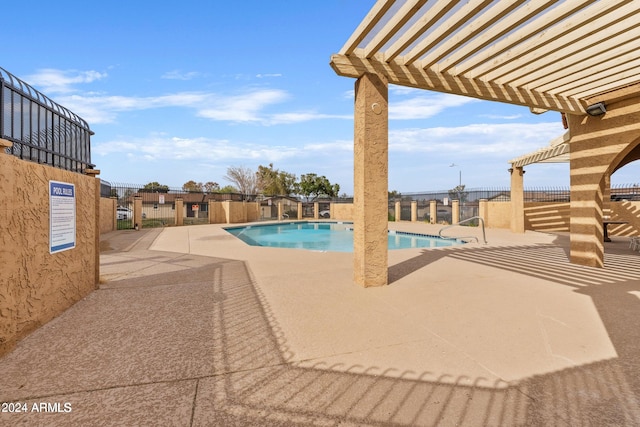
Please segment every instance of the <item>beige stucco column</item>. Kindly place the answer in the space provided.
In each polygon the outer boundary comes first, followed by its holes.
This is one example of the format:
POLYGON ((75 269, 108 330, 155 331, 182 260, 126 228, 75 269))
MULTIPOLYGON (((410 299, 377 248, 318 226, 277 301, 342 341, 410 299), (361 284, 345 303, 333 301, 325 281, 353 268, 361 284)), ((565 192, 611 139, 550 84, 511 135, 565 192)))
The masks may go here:
POLYGON ((303 216, 303 206, 302 202, 298 202, 297 205, 297 218, 298 220, 302 220, 303 216))
POLYGON ((460 205, 459 200, 452 200, 452 224, 458 224, 460 220, 460 205))
POLYGON ((133 225, 136 230, 138 230, 142 229, 142 197, 140 196, 135 196, 134 198, 133 217, 133 225))
POLYGON ((514 167, 509 169, 511 177, 510 197, 511 201, 511 231, 515 233, 525 233, 524 220, 524 194, 523 177, 525 172, 522 167, 514 167))
POLYGON ((319 219, 319 202, 314 202, 314 219, 319 219))
POLYGON ((411 220, 412 222, 416 222, 417 220, 417 202, 418 201, 415 200, 411 201, 411 220))
POLYGON ((607 111, 605 115, 595 117, 567 115, 571 135, 570 144, 570 181, 571 187, 570 218, 570 259, 572 263, 596 267, 604 267, 603 218, 604 198, 608 175, 639 143, 640 133, 640 98, 631 98, 607 105, 607 111))
POLYGON ((354 158, 354 282, 365 287, 386 285, 388 281, 388 251, 387 247, 388 211, 388 83, 385 77, 374 74, 365 74, 355 82, 354 158))
POLYGON ((277 203, 278 221, 282 220, 283 218, 283 211, 282 206, 283 208, 282 201, 278 201, 277 203))
POLYGON ((182 226, 184 222, 184 218, 183 207, 184 206, 182 198, 176 198, 175 201, 175 222, 176 226, 182 226))
POLYGON ((394 210, 395 222, 397 222, 401 221, 401 203, 400 201, 396 201, 394 206, 394 210))
POLYGON ((430 203, 430 223, 432 224, 436 224, 437 220, 437 201, 435 200, 431 200, 430 203))
MULTIPOLYGON (((100 209, 101 187, 100 178, 96 177, 100 174, 100 170, 94 169, 86 169, 84 174, 94 177, 95 188, 94 192, 95 202, 95 218, 94 233, 95 267, 95 283, 96 289, 98 288, 100 279, 100 209)), ((115 218, 114 214, 113 218, 115 218)))

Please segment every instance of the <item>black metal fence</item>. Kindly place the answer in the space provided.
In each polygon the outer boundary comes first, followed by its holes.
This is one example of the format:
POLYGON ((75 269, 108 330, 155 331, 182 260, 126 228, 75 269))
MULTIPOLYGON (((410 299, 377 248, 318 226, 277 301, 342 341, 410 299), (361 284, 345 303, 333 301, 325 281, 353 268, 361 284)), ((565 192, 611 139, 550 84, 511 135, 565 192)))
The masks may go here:
MULTIPOLYGON (((133 201, 136 196, 142 198, 143 210, 143 227, 170 225, 175 222, 175 198, 181 198, 186 209, 185 224, 208 223, 208 201, 260 201, 260 220, 278 220, 278 202, 283 204, 282 217, 294 219, 298 217, 298 202, 302 202, 302 219, 314 218, 314 203, 288 196, 266 197, 262 195, 246 195, 238 193, 190 192, 180 188, 161 186, 112 183, 101 180, 101 197, 117 197, 119 228, 132 228, 133 201)), ((437 221, 452 223, 452 200, 459 200, 460 214, 459 221, 479 215, 479 201, 485 199, 489 201, 506 202, 510 201, 510 188, 467 189, 457 192, 451 190, 400 194, 390 198, 388 204, 389 220, 396 220, 395 203, 400 202, 400 220, 411 221, 411 205, 414 200, 417 206, 417 221, 430 221, 431 209, 431 201, 435 201, 437 221)), ((570 202, 570 189, 566 187, 539 187, 524 189, 524 202, 570 202)), ((611 200, 640 200, 640 184, 616 185, 611 188, 611 200)), ((326 219, 330 218, 330 203, 353 203, 353 198, 319 199, 319 216, 326 219)))
POLYGON ((36 162, 83 174, 87 168, 92 168, 90 149, 90 137, 92 133, 87 122, 66 108, 61 106, 0 67, 0 137, 12 142, 13 146, 6 152, 22 159, 36 162))

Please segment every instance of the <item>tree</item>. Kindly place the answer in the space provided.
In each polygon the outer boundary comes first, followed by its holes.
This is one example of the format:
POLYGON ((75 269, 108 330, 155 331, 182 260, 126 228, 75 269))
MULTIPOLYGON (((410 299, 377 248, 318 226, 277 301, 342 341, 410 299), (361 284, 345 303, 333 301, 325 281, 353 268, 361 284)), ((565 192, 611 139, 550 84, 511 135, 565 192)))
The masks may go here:
POLYGON ((226 185, 228 186, 223 187, 218 190, 219 193, 231 194, 232 193, 238 193, 238 189, 230 185, 226 185))
POLYGON ((192 180, 189 181, 185 183, 184 183, 182 187, 183 191, 188 192, 203 192, 203 185, 202 183, 198 183, 192 180))
POLYGON ((227 169, 227 174, 223 177, 236 186, 239 190, 239 192, 245 195, 252 195, 257 193, 257 174, 250 169, 246 167, 232 166, 227 169))
POLYGON ((296 176, 293 174, 273 168, 273 164, 271 162, 268 167, 260 165, 257 172, 257 181, 258 191, 267 195, 289 195, 295 192, 296 188, 296 176))
POLYGON ((468 192, 465 192, 465 185, 459 185, 454 188, 448 191, 449 197, 453 200, 458 200, 461 202, 459 203, 464 203, 466 200, 468 196, 468 192))
POLYGON ((138 191, 141 192, 149 193, 153 192, 162 193, 166 193, 169 191, 169 187, 166 185, 159 184, 158 182, 151 182, 147 184, 143 186, 144 187, 138 191))
POLYGON ((204 184, 204 191, 208 193, 212 193, 220 190, 220 187, 218 183, 216 182, 209 181, 204 184))
POLYGON ((310 173, 301 175, 299 186, 299 193, 312 201, 316 200, 319 196, 332 197, 338 197, 340 186, 337 184, 331 184, 329 180, 324 176, 319 176, 314 173, 310 173))

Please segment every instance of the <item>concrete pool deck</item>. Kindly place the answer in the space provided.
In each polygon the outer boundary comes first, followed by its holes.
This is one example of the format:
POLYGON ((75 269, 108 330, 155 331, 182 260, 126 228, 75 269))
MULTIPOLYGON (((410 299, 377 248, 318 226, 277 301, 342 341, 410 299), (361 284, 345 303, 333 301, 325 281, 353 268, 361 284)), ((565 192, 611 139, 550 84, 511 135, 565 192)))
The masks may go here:
MULTIPOLYGON (((389 287, 363 289, 352 283, 352 254, 252 247, 231 236, 219 224, 109 233, 102 240, 100 288, 56 319, 31 334, 0 361, 0 401, 36 403, 70 403, 71 413, 0 413, 0 425, 400 425, 446 426, 451 425, 640 425, 640 254, 628 249, 628 239, 614 237, 605 246, 605 269, 597 269, 568 263, 568 235, 539 233, 513 234, 506 230, 486 229, 488 244, 473 243, 459 247, 389 251, 389 287)), ((390 229, 435 234, 442 227, 415 223, 390 223, 390 229)), ((451 233, 480 235, 480 228, 451 228, 451 233)))

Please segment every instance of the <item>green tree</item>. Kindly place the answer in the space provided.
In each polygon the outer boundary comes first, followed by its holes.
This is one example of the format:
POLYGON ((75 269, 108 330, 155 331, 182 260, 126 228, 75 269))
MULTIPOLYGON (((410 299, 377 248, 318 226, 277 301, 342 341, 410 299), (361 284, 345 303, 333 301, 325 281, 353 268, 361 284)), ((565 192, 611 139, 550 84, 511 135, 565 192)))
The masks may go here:
POLYGON ((143 186, 144 187, 138 191, 141 192, 145 192, 150 193, 148 192, 166 193, 169 191, 169 187, 166 185, 159 184, 158 182, 151 182, 147 184, 143 186))
POLYGON ((314 173, 310 173, 301 175, 298 192, 309 200, 313 201, 320 197, 338 197, 340 187, 339 184, 331 184, 329 180, 324 176, 319 176, 314 173))
POLYGON ((184 183, 182 187, 183 191, 188 192, 203 192, 203 184, 191 180, 185 183, 184 183))
POLYGON ((223 187, 218 190, 218 192, 223 193, 229 194, 232 193, 237 193, 239 192, 238 189, 231 185, 226 185, 228 186, 223 187))
POLYGON ((468 196, 468 192, 464 191, 465 189, 465 185, 459 185, 448 191, 449 197, 453 200, 459 200, 461 204, 462 203, 466 201, 468 196))
POLYGON ((271 162, 268 167, 260 165, 256 174, 258 182, 257 181, 258 191, 267 195, 290 195, 296 191, 296 176, 293 174, 273 168, 273 164, 271 162))

